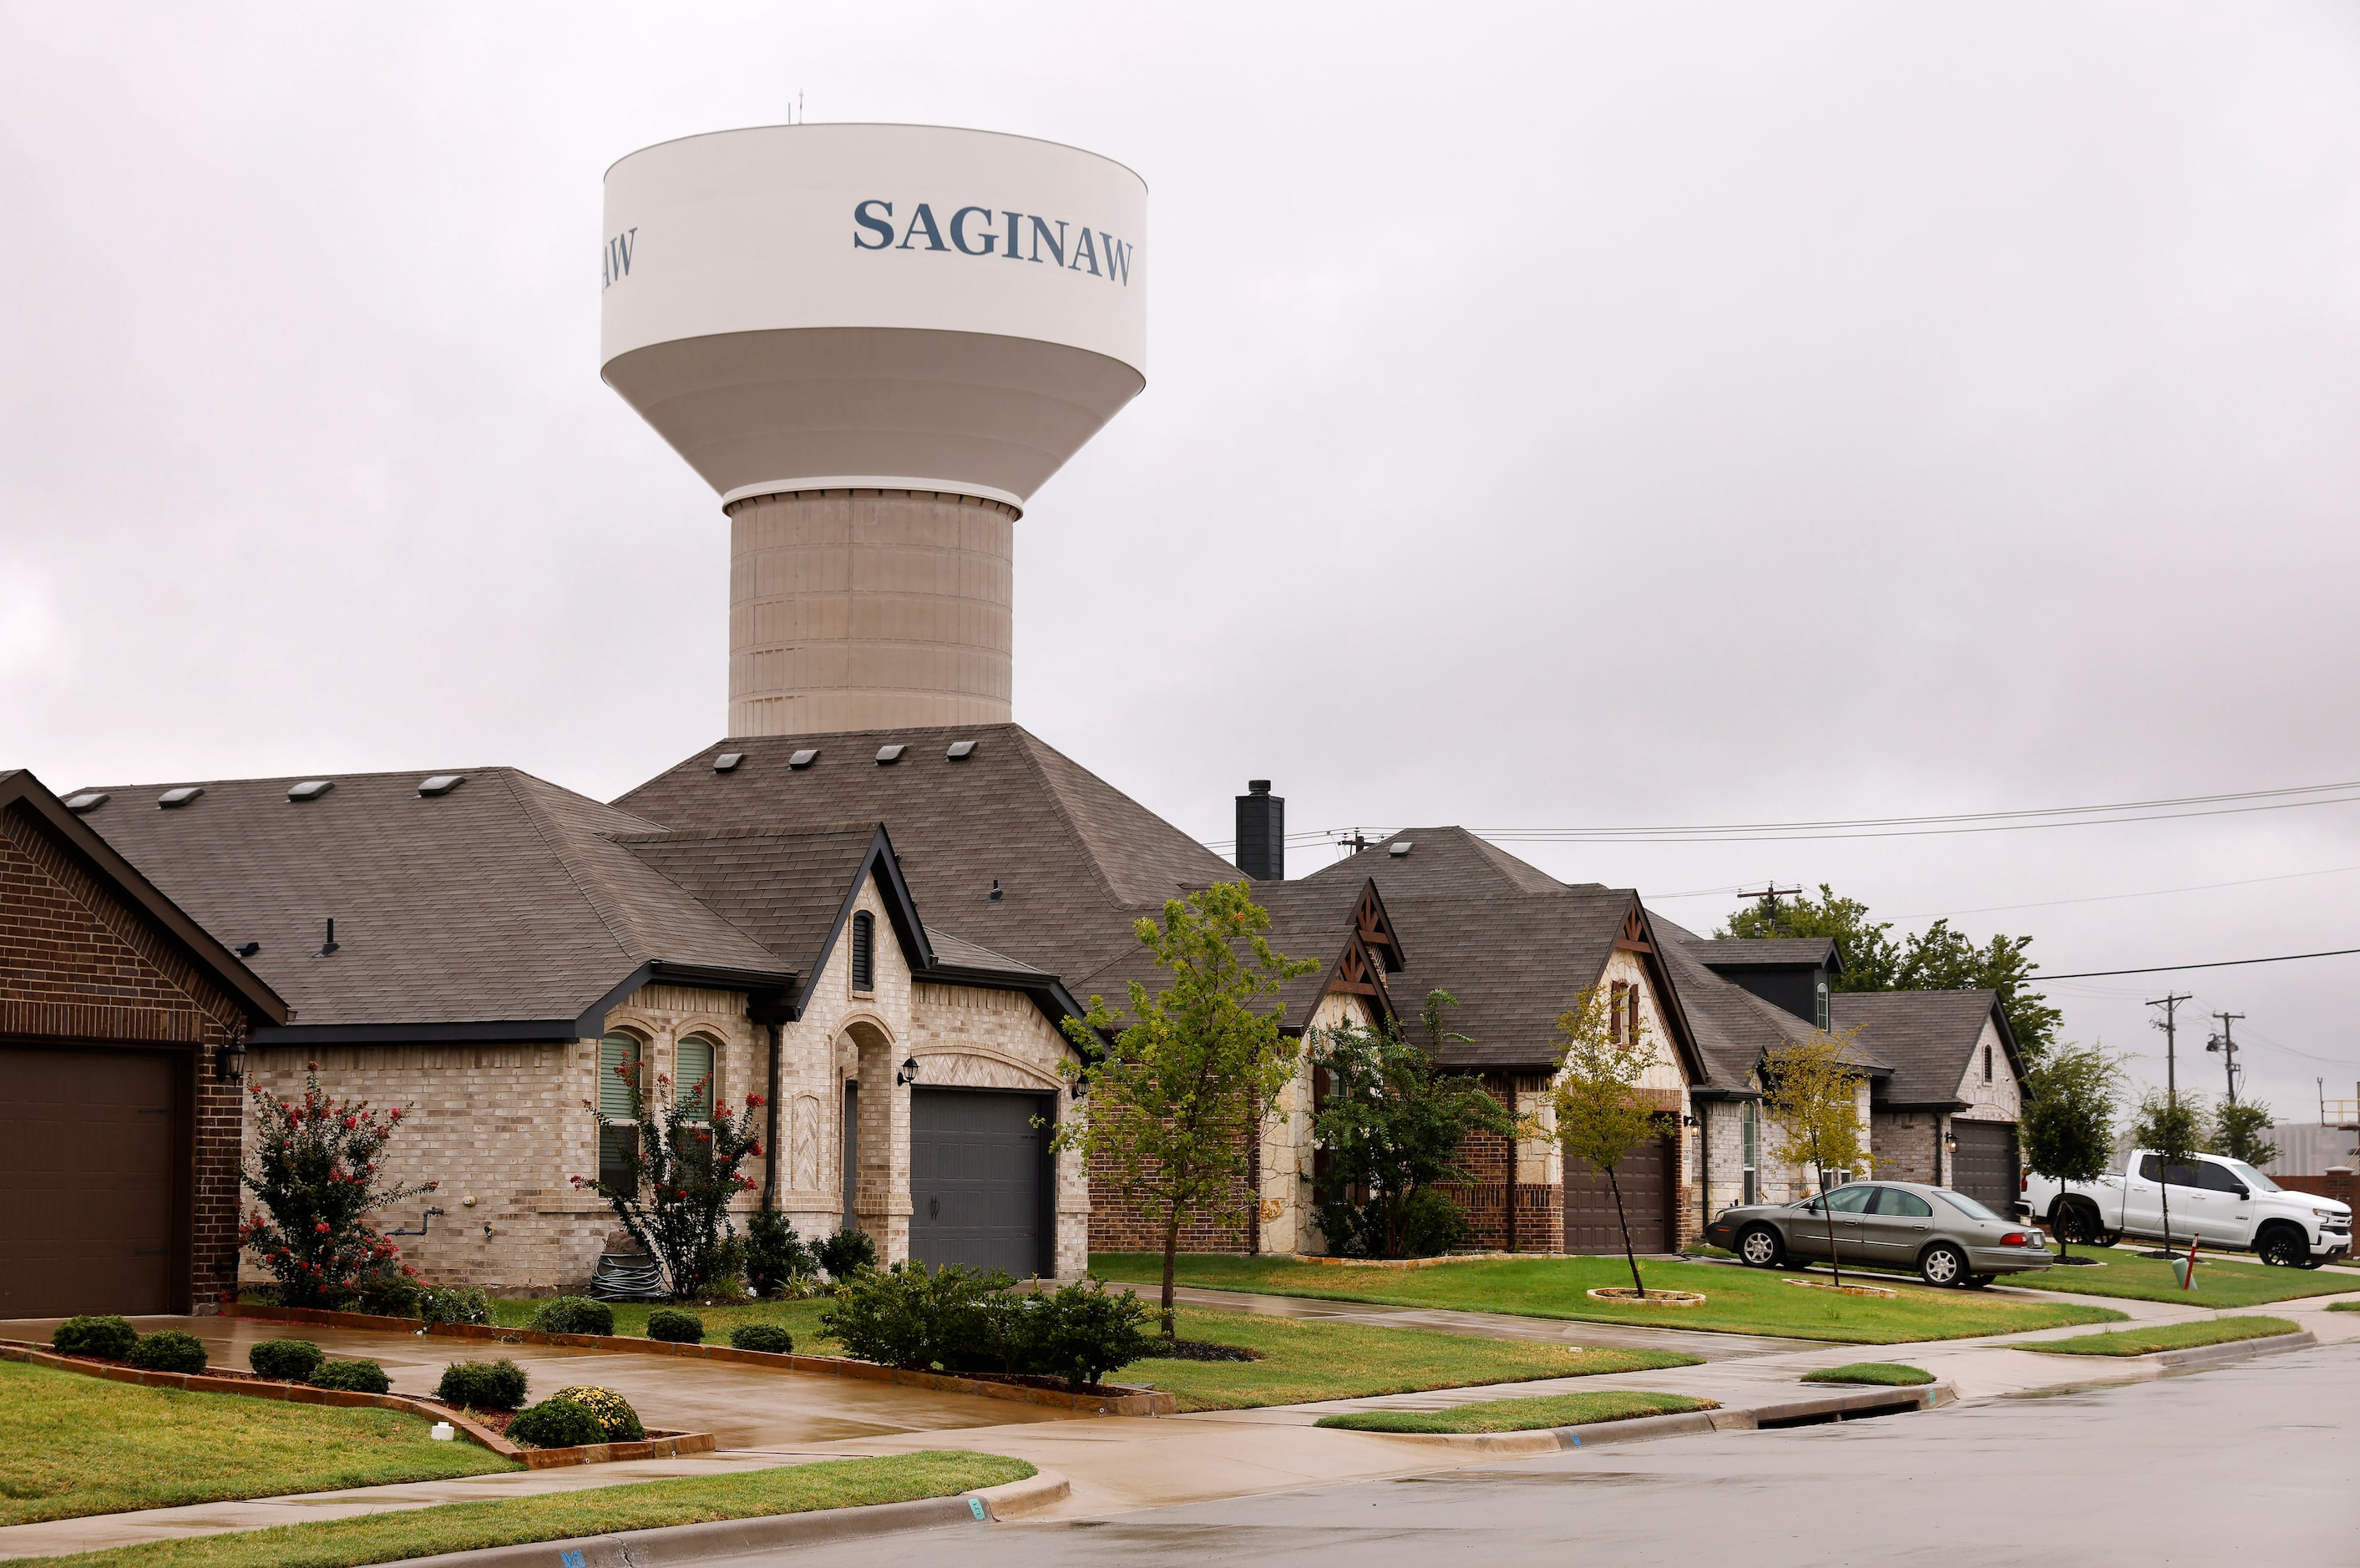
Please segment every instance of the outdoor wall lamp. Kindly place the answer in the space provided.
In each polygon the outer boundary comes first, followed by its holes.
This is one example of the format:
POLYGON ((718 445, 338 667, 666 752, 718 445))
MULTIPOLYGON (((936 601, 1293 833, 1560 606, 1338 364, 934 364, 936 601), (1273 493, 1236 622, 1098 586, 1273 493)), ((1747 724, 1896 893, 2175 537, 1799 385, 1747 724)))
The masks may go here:
POLYGON ((919 1079, 919 1067, 913 1056, 905 1059, 897 1073, 896 1082, 897 1085, 914 1084, 919 1079))
POLYGON ((1682 1116, 1681 1124, 1684 1127, 1696 1127, 1699 1124, 1699 1119, 1693 1113, 1682 1116))
POLYGON ((1071 1083, 1071 1097, 1077 1102, 1085 1098, 1087 1094, 1087 1083, 1086 1076, 1077 1073, 1071 1083))
POLYGON ((243 1085, 246 1053, 244 1029, 231 1032, 216 1051, 216 1073, 219 1082, 234 1086, 243 1085))
POLYGON ((1958 1148, 1958 1141, 1954 1132, 1945 1134, 1943 1142, 1946 1152, 1955 1153, 1958 1148))

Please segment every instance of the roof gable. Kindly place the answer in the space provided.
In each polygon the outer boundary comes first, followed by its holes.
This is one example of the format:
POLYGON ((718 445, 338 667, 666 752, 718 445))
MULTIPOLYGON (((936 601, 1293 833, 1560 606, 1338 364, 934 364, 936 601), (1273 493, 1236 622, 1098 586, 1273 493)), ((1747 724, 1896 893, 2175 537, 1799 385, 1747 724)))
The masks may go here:
POLYGON ((1562 891, 1568 885, 1502 850, 1461 826, 1405 829, 1312 874, 1306 880, 1360 880, 1382 875, 1391 887, 1437 894, 1478 894, 1486 892, 1549 893, 1562 891))
POLYGON ((1893 1072, 1882 1098, 1893 1105, 1946 1106, 1962 1103, 1958 1093, 1988 1024, 1996 1028, 2012 1072, 2021 1075, 2021 1057, 1994 989, 1947 991, 1838 992, 1832 999, 1833 1018, 1840 1030, 1858 1029, 1860 1040, 1873 1054, 1891 1063, 1893 1072))

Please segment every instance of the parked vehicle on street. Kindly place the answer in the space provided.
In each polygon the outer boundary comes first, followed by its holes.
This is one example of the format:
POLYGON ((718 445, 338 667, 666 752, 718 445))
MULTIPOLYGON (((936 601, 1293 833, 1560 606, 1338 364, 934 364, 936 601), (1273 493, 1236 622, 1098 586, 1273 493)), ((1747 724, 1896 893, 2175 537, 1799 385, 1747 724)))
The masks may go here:
POLYGON ((2196 1155, 2189 1163, 2169 1165, 2153 1150, 2134 1149, 2126 1157, 2123 1171, 2083 1183, 2063 1183, 2029 1172, 2022 1179, 2018 1210, 2051 1226, 2062 1241, 2108 1246, 2126 1236, 2173 1243, 2255 1251, 2267 1265, 2315 1268, 2351 1252, 2351 1207, 2342 1201, 2284 1189, 2247 1163, 2211 1154, 2196 1155), (2166 1198, 2169 1202, 2169 1233, 2165 1230, 2166 1198))
POLYGON ((1910 1182, 1859 1181, 1786 1204, 1741 1205, 1725 1210, 1704 1229, 1704 1240, 1734 1252, 1746 1266, 1768 1269, 1829 1260, 1831 1239, 1836 1261, 1841 1266, 1916 1273, 1929 1285, 1982 1288, 1999 1275, 2045 1269, 2054 1261, 2039 1231, 1950 1189, 1910 1182))

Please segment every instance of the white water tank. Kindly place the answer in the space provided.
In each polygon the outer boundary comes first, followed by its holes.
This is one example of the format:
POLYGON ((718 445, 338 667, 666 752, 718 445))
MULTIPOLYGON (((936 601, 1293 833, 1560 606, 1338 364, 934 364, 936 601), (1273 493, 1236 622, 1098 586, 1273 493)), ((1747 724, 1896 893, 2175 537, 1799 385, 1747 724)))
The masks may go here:
POLYGON ((822 125, 740 129, 665 142, 623 158, 606 176, 601 374, 718 493, 732 520, 731 734, 763 735, 1009 719, 1013 526, 1029 496, 1144 386, 1145 186, 1127 168, 1078 148, 992 133, 925 126, 822 125))

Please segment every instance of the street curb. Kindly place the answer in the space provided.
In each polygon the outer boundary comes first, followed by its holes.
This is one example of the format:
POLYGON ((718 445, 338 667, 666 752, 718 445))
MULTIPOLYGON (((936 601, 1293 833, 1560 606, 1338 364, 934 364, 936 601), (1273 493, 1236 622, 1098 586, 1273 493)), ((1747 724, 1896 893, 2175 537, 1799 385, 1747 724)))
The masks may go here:
POLYGON ((2320 1343, 2311 1332, 2294 1333, 2133 1356, 2113 1356, 2042 1351, 2036 1343, 2002 1347, 2048 1356, 2056 1360, 2087 1362, 2092 1374, 2107 1368, 2118 1369, 2125 1376, 2105 1380, 2116 1382, 2200 1371, 2257 1356, 2312 1347, 2320 1343))
POLYGON ((1748 1409, 1718 1409, 1509 1433, 1360 1433, 1452 1450, 1507 1456, 1527 1456, 1631 1441, 1859 1419, 1867 1415, 1931 1409, 1958 1400, 1954 1388, 1946 1382, 1906 1388, 1875 1388, 1748 1409))
POLYGON ((978 1525, 1046 1508, 1070 1494, 1070 1482, 1061 1474, 1043 1470, 1028 1479, 945 1497, 660 1528, 590 1537, 528 1543, 404 1560, 403 1568, 661 1568, 815 1544, 866 1539, 906 1530, 978 1525))

